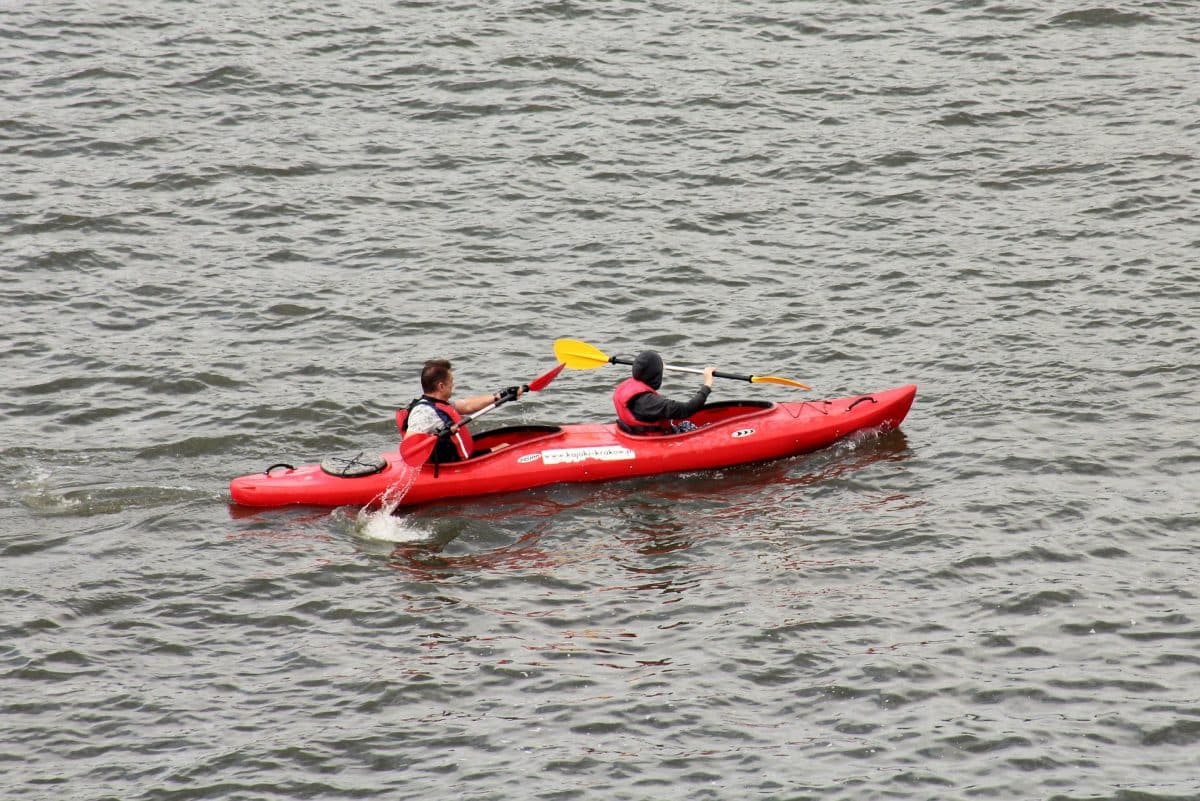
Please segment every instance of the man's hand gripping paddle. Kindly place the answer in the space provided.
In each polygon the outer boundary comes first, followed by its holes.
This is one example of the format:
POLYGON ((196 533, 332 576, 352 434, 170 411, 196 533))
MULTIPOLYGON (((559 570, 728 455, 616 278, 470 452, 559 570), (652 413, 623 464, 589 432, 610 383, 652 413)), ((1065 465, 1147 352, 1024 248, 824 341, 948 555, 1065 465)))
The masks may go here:
MULTIPOLYGON (((453 433, 454 427, 445 426, 434 433, 417 433, 407 434, 401 443, 400 454, 403 461, 410 466, 420 466, 427 462, 441 437, 448 436, 453 433)), ((523 391, 541 391, 562 371, 565 365, 561 363, 554 368, 523 386, 523 391)), ((504 404, 517 399, 515 395, 502 395, 500 399, 464 418, 457 426, 462 427, 504 404)))

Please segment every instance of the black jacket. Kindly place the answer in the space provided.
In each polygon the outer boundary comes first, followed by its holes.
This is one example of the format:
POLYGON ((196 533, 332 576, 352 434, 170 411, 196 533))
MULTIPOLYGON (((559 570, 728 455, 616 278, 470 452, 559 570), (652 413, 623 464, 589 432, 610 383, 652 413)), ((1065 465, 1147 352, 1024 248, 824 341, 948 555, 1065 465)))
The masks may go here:
MULTIPOLYGON (((637 419, 647 422, 653 422, 661 420, 682 420, 694 414, 704 406, 711 390, 706 386, 701 386, 695 395, 686 402, 675 401, 657 394, 644 393, 633 398, 628 405, 630 410, 637 419)), ((657 390, 661 386, 663 370, 663 362, 659 354, 653 351, 644 351, 635 358, 631 375, 657 390)))

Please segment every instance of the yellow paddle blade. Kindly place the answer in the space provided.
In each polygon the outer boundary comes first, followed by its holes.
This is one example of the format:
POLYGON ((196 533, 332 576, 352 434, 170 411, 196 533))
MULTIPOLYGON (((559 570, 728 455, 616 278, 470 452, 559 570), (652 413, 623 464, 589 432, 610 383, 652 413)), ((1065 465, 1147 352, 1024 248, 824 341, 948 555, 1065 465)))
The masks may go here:
MULTIPOLYGON (((555 357, 560 363, 571 369, 592 369, 612 363, 633 365, 633 361, 626 358, 610 356, 588 343, 572 339, 557 339, 554 344, 555 357)), ((768 383, 808 390, 812 388, 808 385, 791 379, 775 376, 753 376, 715 371, 714 376, 756 383, 768 383)), ((694 368, 663 365, 663 369, 701 374, 702 370, 694 368)))
POLYGON ((593 369, 610 363, 609 356, 588 343, 571 339, 557 339, 554 344, 554 351, 556 359, 561 363, 572 369, 593 369))
POLYGON ((794 380, 775 376, 751 376, 750 381, 754 383, 768 383, 808 390, 812 390, 810 386, 794 380))

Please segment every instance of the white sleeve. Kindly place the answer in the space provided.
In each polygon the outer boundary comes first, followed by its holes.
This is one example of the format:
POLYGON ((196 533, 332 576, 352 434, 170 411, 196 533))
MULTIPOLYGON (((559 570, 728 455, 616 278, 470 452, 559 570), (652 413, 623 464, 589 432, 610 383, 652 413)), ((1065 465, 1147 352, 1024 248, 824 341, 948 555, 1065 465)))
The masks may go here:
POLYGON ((442 427, 443 422, 435 410, 429 405, 422 403, 414 407, 409 413, 407 425, 407 433, 433 433, 442 427))

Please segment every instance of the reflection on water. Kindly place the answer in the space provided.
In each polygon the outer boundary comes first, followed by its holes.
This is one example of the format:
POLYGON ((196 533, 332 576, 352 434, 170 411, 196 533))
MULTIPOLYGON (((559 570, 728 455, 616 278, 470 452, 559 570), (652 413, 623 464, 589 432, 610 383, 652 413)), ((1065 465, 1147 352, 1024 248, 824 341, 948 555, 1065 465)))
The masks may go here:
MULTIPOLYGON (((635 589, 677 596, 695 587, 702 567, 685 556, 700 543, 732 536, 770 538, 780 521, 793 522, 807 514, 805 493, 883 462, 900 462, 912 456, 903 432, 854 438, 814 454, 708 472, 634 479, 595 485, 563 485, 466 501, 446 501, 398 511, 393 503, 375 510, 346 507, 332 510, 297 507, 266 510, 229 506, 230 517, 244 521, 236 536, 293 542, 313 538, 328 542, 331 520, 363 555, 385 559, 388 565, 421 582, 443 582, 474 573, 554 570, 564 564, 601 557, 613 561, 629 581, 614 581, 607 590, 635 589), (582 529, 591 533, 546 548, 538 544, 562 531, 582 529), (615 553, 609 546, 615 541, 623 547, 615 553)), ((915 503, 904 496, 856 497, 854 503, 863 508, 915 503)))
POLYGON ((448 555, 441 552, 469 526, 467 521, 457 520, 448 523, 427 543, 407 543, 394 546, 387 555, 389 565, 415 580, 426 582, 438 582, 454 580, 465 573, 538 571, 555 567, 561 561, 536 545, 542 535, 537 531, 529 532, 510 545, 461 555, 448 555))
POLYGON ((695 533, 684 519, 680 517, 669 501, 647 499, 644 495, 637 495, 617 510, 613 524, 618 539, 644 556, 654 556, 687 549, 692 546, 695 533))
MULTIPOLYGON (((551 552, 536 545, 560 530, 591 526, 625 546, 621 554, 606 553, 628 574, 656 579, 622 586, 668 593, 681 592, 696 584, 694 575, 676 584, 669 573, 697 567, 677 560, 663 564, 662 557, 689 552, 698 542, 749 532, 777 514, 792 518, 804 513, 803 491, 885 462, 900 462, 912 456, 902 431, 856 437, 815 454, 709 472, 634 479, 597 485, 564 485, 466 501, 445 501, 384 515, 381 509, 358 518, 384 532, 385 536, 357 537, 356 547, 371 555, 388 557, 390 565, 422 581, 444 581, 462 572, 543 570, 573 559, 594 557, 596 544, 560 543, 551 552), (486 547, 489 541, 500 538, 508 541, 497 547, 486 547), (464 553, 446 553, 453 544, 464 553)), ((878 505, 879 498, 857 499, 864 506, 878 505)))

